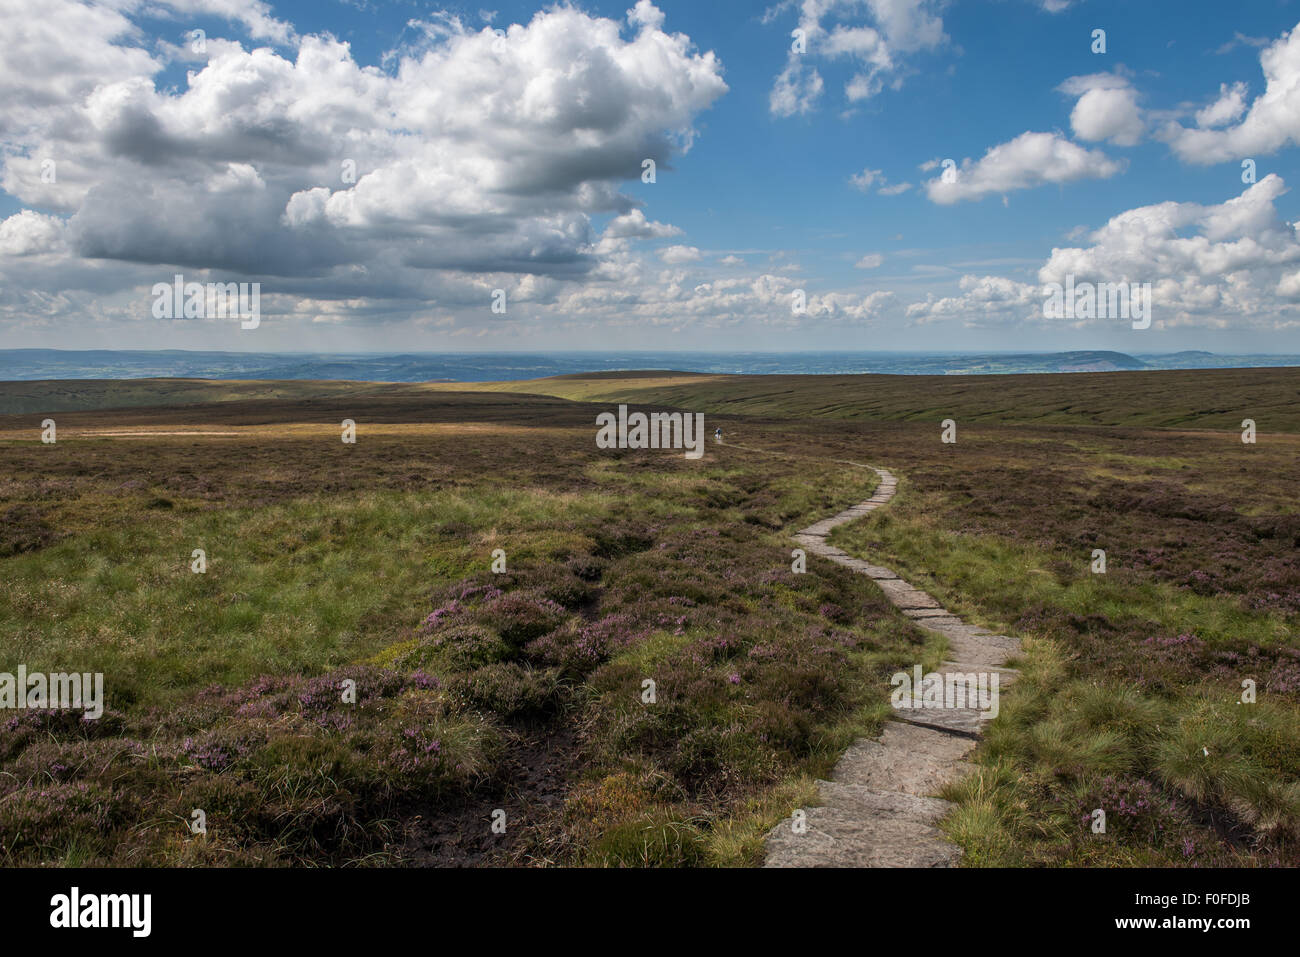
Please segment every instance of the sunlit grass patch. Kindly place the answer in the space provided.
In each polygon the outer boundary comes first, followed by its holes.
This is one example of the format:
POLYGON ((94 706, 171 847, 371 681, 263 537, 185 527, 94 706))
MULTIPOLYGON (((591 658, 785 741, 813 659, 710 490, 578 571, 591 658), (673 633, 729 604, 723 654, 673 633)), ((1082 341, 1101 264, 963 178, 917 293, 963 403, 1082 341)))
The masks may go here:
POLYGON ((490 565, 490 550, 466 542, 459 529, 510 529, 512 553, 521 562, 584 542, 562 525, 606 513, 610 499, 491 488, 478 492, 441 492, 426 496, 395 493, 368 493, 343 499, 311 499, 266 509, 158 513, 129 525, 106 527, 6 561, 6 588, 0 595, 0 634, 7 660, 38 668, 103 672, 114 706, 153 703, 211 682, 232 683, 265 672, 302 673, 370 656, 418 622, 418 608, 432 586, 490 565), (192 572, 192 550, 206 551, 206 572, 192 572), (459 530, 451 539, 438 533, 450 524, 459 530))

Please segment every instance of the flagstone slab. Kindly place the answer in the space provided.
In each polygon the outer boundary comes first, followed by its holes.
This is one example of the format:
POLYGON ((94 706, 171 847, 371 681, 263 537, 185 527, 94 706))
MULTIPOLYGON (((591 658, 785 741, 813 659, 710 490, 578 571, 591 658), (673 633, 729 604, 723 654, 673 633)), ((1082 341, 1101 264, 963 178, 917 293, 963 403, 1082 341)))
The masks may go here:
POLYGON ((804 833, 793 833, 790 820, 782 822, 768 837, 765 867, 950 867, 956 865, 962 854, 961 848, 947 841, 939 828, 911 821, 870 816, 848 808, 819 807, 807 809, 804 833))
POLYGON ((886 723, 879 740, 859 739, 843 755, 831 775, 835 782, 881 789, 889 788, 908 795, 929 796, 968 773, 971 767, 964 760, 977 744, 973 739, 902 722, 886 723))

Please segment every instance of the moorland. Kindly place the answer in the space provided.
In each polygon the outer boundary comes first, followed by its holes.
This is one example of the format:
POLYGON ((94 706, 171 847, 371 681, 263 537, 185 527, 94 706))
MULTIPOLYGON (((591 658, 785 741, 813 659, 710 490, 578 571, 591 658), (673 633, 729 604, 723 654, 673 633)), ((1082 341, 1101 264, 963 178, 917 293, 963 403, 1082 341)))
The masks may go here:
POLYGON ((1021 673, 976 754, 976 771, 944 793, 958 805, 944 826, 972 866, 1297 864, 1300 858, 1300 514, 1295 499, 1300 434, 1300 369, 1237 369, 1004 376, 717 376, 669 372, 607 373, 511 383, 397 384, 316 381, 54 380, 0 384, 0 669, 102 671, 108 708, 94 723, 65 712, 18 712, 0 724, 0 862, 10 865, 743 865, 761 862, 763 833, 808 801, 845 747, 888 719, 890 673, 943 659, 942 639, 917 629, 859 575, 815 558, 795 574, 789 533, 870 495, 875 475, 849 462, 887 466, 900 482, 890 506, 834 532, 840 548, 889 565, 971 621, 1022 639, 1021 673), (699 412, 725 436, 695 462, 677 452, 597 449, 594 417, 615 405, 699 412), (1089 809, 1112 808, 1104 837, 1090 831, 1089 809), (57 442, 40 441, 45 418, 57 421, 57 442), (341 442, 342 420, 356 422, 356 443, 341 442), (941 442, 943 419, 956 423, 956 443, 941 442), (1256 423, 1256 442, 1242 442, 1243 419, 1256 423), (207 833, 192 832, 193 811, 203 810, 207 833))

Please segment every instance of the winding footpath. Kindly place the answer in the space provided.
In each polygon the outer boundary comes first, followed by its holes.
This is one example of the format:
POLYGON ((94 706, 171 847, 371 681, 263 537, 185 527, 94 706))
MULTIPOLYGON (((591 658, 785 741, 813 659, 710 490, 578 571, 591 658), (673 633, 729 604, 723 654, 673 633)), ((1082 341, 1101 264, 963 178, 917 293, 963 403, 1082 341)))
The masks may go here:
MULTIPOLYGON (((842 756, 828 781, 818 781, 821 804, 781 823, 767 835, 765 867, 924 867, 956 865, 962 852, 936 825, 954 806, 934 796, 940 788, 971 770, 967 758, 978 742, 985 714, 972 708, 896 709, 878 739, 859 739, 842 756)), ((867 515, 894 497, 898 481, 886 470, 876 468, 881 481, 873 497, 796 533, 793 538, 808 552, 831 560, 871 579, 903 614, 922 628, 947 637, 949 660, 943 661, 938 673, 998 672, 1000 686, 1008 685, 1016 673, 1003 665, 1020 650, 1018 640, 963 623, 930 595, 908 583, 890 570, 853 557, 828 543, 827 538, 833 528, 867 515)))

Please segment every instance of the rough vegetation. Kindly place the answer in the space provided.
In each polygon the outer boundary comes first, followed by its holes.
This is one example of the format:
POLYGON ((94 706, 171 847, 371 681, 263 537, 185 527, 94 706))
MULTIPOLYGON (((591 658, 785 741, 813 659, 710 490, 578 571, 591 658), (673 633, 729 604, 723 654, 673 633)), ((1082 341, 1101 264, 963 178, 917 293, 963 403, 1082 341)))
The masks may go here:
POLYGON ((754 863, 764 831, 788 811, 798 790, 883 713, 876 690, 887 674, 915 657, 918 634, 846 574, 792 575, 784 527, 870 491, 858 470, 836 468, 809 484, 799 466, 728 455, 690 463, 679 453, 599 453, 589 428, 530 406, 516 420, 429 426, 370 423, 350 409, 312 407, 319 419, 361 421, 357 445, 343 446, 337 426, 243 424, 232 404, 188 415, 192 429, 245 429, 237 436, 88 437, 89 431, 159 428, 153 413, 61 415, 56 446, 8 436, 4 485, 11 540, 32 543, 7 555, 0 618, 8 669, 103 671, 109 712, 97 722, 55 712, 15 712, 0 729, 0 844, 7 864, 591 863, 606 864, 754 863), (207 573, 191 572, 191 550, 207 549, 207 573), (193 810, 204 811, 207 835, 190 833, 193 810), (505 573, 490 571, 495 548, 507 554, 505 573), (495 810, 506 812, 506 834, 491 831, 495 810))
POLYGON ((8 864, 576 863, 631 866, 756 863, 764 831, 803 803, 849 741, 872 730, 888 710, 888 673, 941 654, 859 577, 811 559, 807 575, 791 574, 789 532, 866 497, 866 474, 835 459, 887 465, 902 481, 890 508, 835 532, 835 544, 891 564, 966 618, 1024 639, 1023 671, 977 754, 978 771, 946 795, 960 805, 946 825, 971 864, 1296 864, 1300 833, 1300 528, 1294 496, 1300 418, 1293 370, 1026 377, 1001 399, 978 378, 904 396, 912 378, 828 389, 827 381, 743 384, 714 377, 550 379, 556 398, 405 387, 215 402, 204 405, 58 414, 59 444, 39 443, 40 414, 0 417, 0 669, 104 671, 108 712, 96 723, 57 713, 13 712, 0 727, 0 851, 8 864), (727 436, 697 463, 671 452, 607 452, 594 448, 594 417, 614 397, 702 410, 727 436), (939 419, 958 419, 958 444, 940 443, 939 419), (355 447, 338 441, 343 417, 359 422, 355 447), (1259 443, 1242 445, 1238 422, 1257 420, 1259 443), (190 572, 192 549, 208 551, 207 574, 190 572), (207 836, 190 833, 193 810, 206 811, 207 836), (1107 810, 1107 834, 1092 833, 1094 809, 1107 810), (508 572, 490 571, 495 548, 506 551, 508 572), (1106 574, 1090 570, 1096 548, 1107 551, 1106 574), (1240 704, 1244 679, 1255 682, 1257 702, 1240 704), (102 435, 192 430, 215 435, 102 435), (490 829, 496 809, 508 820, 504 835, 490 829))

